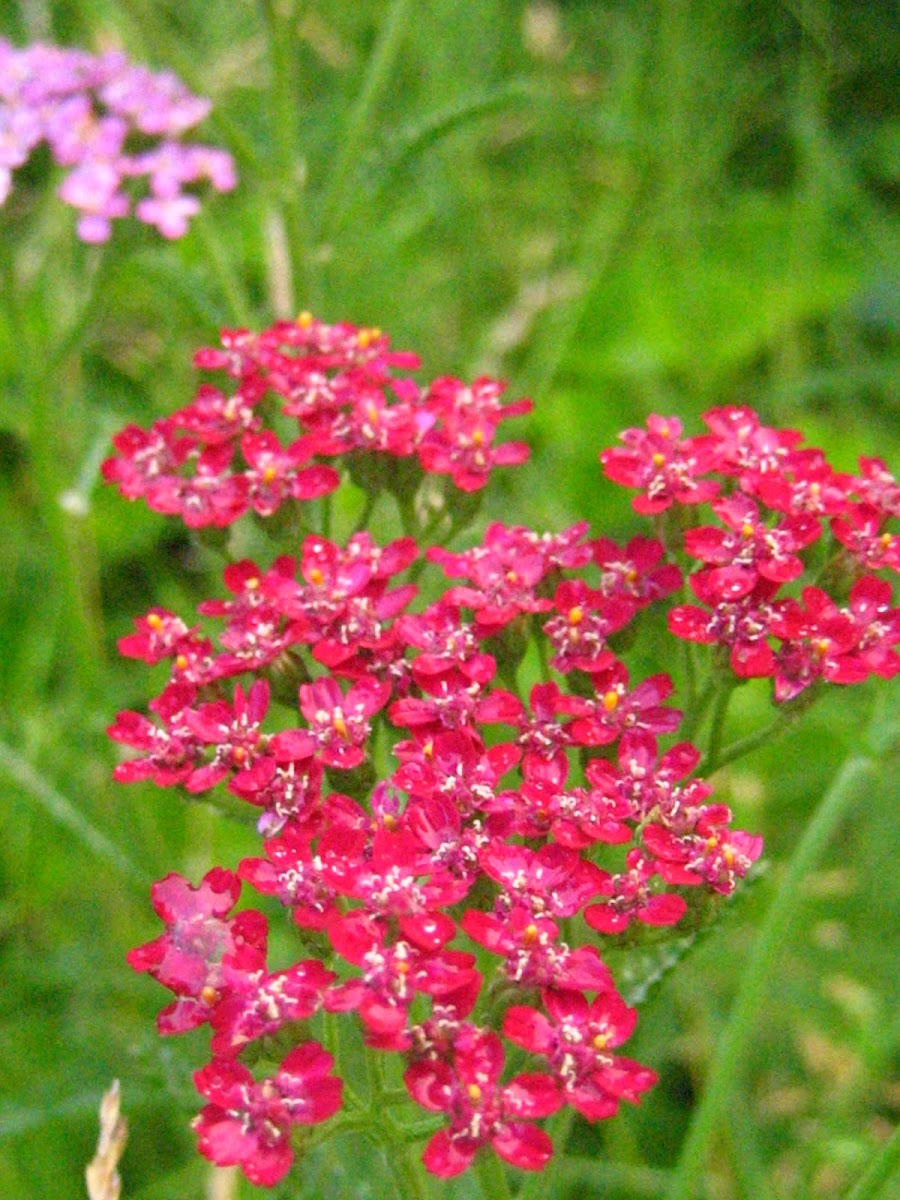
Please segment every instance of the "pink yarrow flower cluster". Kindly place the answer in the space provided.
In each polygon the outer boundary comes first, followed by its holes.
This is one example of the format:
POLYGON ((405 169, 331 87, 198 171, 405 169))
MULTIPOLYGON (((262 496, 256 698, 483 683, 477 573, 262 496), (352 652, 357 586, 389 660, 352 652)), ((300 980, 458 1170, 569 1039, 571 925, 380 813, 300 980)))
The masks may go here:
POLYGON ((260 335, 244 330, 223 331, 221 347, 201 350, 195 356, 196 367, 223 372, 235 383, 229 392, 204 382, 191 404, 156 422, 147 430, 130 425, 113 439, 117 454, 103 463, 103 475, 129 499, 142 498, 156 511, 179 516, 190 528, 228 527, 250 510, 262 518, 272 517, 281 506, 322 497, 338 488, 340 476, 331 461, 344 463, 351 474, 364 471, 367 486, 401 489, 410 482, 399 467, 412 467, 414 485, 422 472, 449 477, 462 492, 475 492, 484 487, 494 466, 522 464, 530 452, 523 442, 495 442, 501 421, 529 412, 532 402, 524 399, 502 404, 503 383, 482 377, 470 385, 445 376, 424 387, 396 371, 418 368, 416 355, 392 350, 387 338, 377 329, 324 324, 303 313, 296 322, 281 321, 260 335))
POLYGON ((857 475, 836 471, 819 449, 804 446, 801 432, 767 427, 750 407, 732 406, 710 410, 703 417, 711 433, 684 439, 679 421, 651 416, 646 431, 632 428, 621 435, 625 446, 604 451, 600 457, 610 479, 641 490, 632 503, 638 512, 693 514, 692 506, 708 501, 716 523, 688 527, 679 543, 673 532, 672 547, 700 564, 689 572, 688 584, 697 602, 677 605, 668 614, 669 631, 681 639, 719 647, 738 678, 773 677, 776 701, 792 700, 816 682, 857 683, 872 675, 888 678, 900 672, 900 610, 892 606, 892 584, 874 573, 900 571, 898 484, 880 459, 861 459, 857 475))
POLYGON ((55 162, 66 170, 59 197, 79 211, 78 236, 89 244, 108 240, 113 221, 132 215, 171 240, 184 235, 201 202, 189 188, 204 182, 220 193, 233 189, 236 182, 233 160, 226 151, 184 140, 184 135, 207 116, 211 102, 193 95, 170 72, 156 73, 130 62, 124 54, 114 51, 95 56, 84 51, 36 43, 19 50, 0 38, 0 205, 11 191, 13 171, 26 162, 41 143, 46 143, 55 162), (142 181, 140 199, 133 203, 134 181, 142 181))
POLYGON ((153 900, 166 932, 128 957, 176 996, 158 1017, 165 1035, 209 1025, 212 1057, 194 1079, 207 1104, 196 1121, 201 1152, 218 1164, 239 1164, 254 1183, 273 1184, 289 1170, 298 1127, 341 1117, 338 1066, 309 1032, 309 1023, 354 1019, 370 1052, 394 1061, 411 1100, 441 1122, 424 1147, 423 1163, 437 1177, 452 1177, 489 1151, 522 1170, 542 1169, 554 1148, 540 1121, 568 1105, 588 1121, 606 1120, 654 1086, 655 1071, 619 1053, 635 1027, 636 1013, 617 986, 607 952, 689 933, 739 885, 763 850, 760 837, 732 828, 732 814, 697 773, 701 750, 682 737, 669 672, 635 679, 621 656, 651 607, 670 604, 685 583, 679 562, 700 561, 689 585, 705 605, 670 608, 672 632, 722 646, 740 675, 763 672, 762 643, 781 641, 771 653, 781 695, 807 676, 842 682, 894 672, 900 629, 885 581, 863 573, 839 601, 812 584, 795 596, 775 594, 798 582, 829 525, 841 569, 866 571, 856 548, 877 511, 875 538, 884 551, 897 496, 884 464, 869 462, 857 480, 833 473, 792 434, 765 429, 748 409, 709 413, 710 435, 684 443, 678 422, 654 417, 647 437, 631 430, 624 456, 603 456, 620 480, 646 489, 644 508, 664 526, 667 508, 710 503, 717 524, 697 524, 672 548, 655 535, 618 543, 580 523, 554 535, 496 522, 467 550, 419 543, 415 498, 440 472, 462 490, 478 490, 500 460, 492 439, 499 420, 524 407, 499 404, 500 384, 442 379, 423 390, 392 372, 413 362, 393 353, 381 332, 302 319, 258 335, 234 331, 196 360, 238 381, 231 396, 204 388, 193 405, 147 431, 126 430, 104 471, 126 493, 199 525, 185 463, 211 479, 203 502, 232 522, 251 509, 265 517, 281 502, 310 500, 296 483, 313 453, 378 482, 384 454, 410 468, 395 491, 404 534, 381 545, 363 530, 340 542, 311 532, 269 564, 240 558, 224 568, 222 596, 202 602, 194 620, 152 608, 119 643, 123 654, 170 671, 148 712, 119 712, 109 735, 131 752, 114 774, 252 806, 263 844, 232 871, 214 867, 196 888, 177 875, 156 884, 153 900), (235 911, 242 884, 283 907, 316 955, 274 972, 267 963, 266 918, 253 908, 235 911), (301 449, 276 450, 258 403, 270 391, 300 424, 301 449), (280 1055, 275 1073, 257 1067, 262 1046, 280 1055))

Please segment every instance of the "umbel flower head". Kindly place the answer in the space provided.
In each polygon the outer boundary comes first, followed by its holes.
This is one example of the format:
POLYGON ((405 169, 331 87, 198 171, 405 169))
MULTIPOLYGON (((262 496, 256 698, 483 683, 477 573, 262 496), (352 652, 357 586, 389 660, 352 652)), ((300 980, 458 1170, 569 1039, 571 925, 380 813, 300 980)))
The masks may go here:
MULTIPOLYGON (((231 870, 215 866, 196 887, 174 874, 154 886, 153 903, 167 930, 128 958, 176 996, 157 1021, 163 1034, 210 1026, 212 1060, 194 1079, 208 1103, 195 1123, 202 1154, 270 1185, 290 1168, 298 1126, 326 1121, 341 1105, 340 1069, 311 1034, 349 1019, 372 1056, 392 1056, 394 1079, 434 1119, 422 1159, 433 1175, 450 1178, 490 1152, 522 1170, 542 1170, 554 1148, 540 1121, 565 1106, 593 1123, 641 1101, 656 1073, 617 1051, 631 1036, 638 1014, 616 986, 616 955, 694 932, 739 885, 762 853, 762 838, 738 829, 701 776, 702 751, 677 733, 682 718, 669 672, 638 678, 621 658, 659 606, 666 606, 671 635, 710 647, 710 680, 726 693, 749 676, 774 676, 774 702, 899 671, 900 617, 888 582, 870 572, 892 569, 898 491, 884 464, 869 459, 856 477, 838 475, 795 431, 770 430, 747 408, 708 412, 709 434, 686 439, 676 418, 655 417, 600 459, 613 480, 641 490, 635 507, 653 518, 656 534, 618 543, 580 522, 555 535, 494 521, 469 548, 448 549, 454 507, 485 486, 494 468, 524 461, 527 447, 504 450, 495 437, 501 420, 527 411, 527 400, 501 404, 498 381, 417 383, 396 373, 418 366, 377 330, 321 323, 307 314, 259 334, 232 329, 194 361, 231 378, 230 391, 202 383, 192 403, 151 427, 121 432, 103 474, 124 493, 197 528, 271 519, 291 533, 272 562, 240 558, 224 567, 222 595, 201 601, 195 620, 153 607, 119 643, 122 653, 171 672, 148 712, 118 713, 109 736, 137 753, 117 766, 115 777, 253 805, 263 844, 231 870), (403 534, 381 544, 362 528, 341 542, 314 531, 316 512, 347 476, 371 489, 365 513, 383 493, 395 502, 403 534), (238 906, 243 883, 287 910, 309 956, 272 970, 264 915, 238 906)), ((380 1107, 375 1069, 370 1112, 380 1107)))
POLYGON ((34 43, 20 50, 0 38, 0 206, 11 191, 13 170, 24 164, 39 145, 46 142, 54 162, 67 171, 58 192, 62 200, 79 210, 78 236, 89 244, 108 240, 112 221, 132 215, 171 240, 184 235, 201 202, 187 187, 206 181, 220 193, 234 188, 236 180, 233 160, 226 151, 182 140, 184 135, 207 116, 211 102, 191 94, 170 72, 154 73, 114 51, 95 56, 84 51, 34 43), (137 204, 132 203, 133 181, 143 181, 137 204))

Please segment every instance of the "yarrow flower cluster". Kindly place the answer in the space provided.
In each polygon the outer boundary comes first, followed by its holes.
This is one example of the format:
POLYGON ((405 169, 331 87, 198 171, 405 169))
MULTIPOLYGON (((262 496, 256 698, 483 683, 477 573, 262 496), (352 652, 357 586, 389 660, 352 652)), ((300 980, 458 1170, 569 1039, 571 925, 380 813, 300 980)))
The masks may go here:
POLYGON ((233 160, 226 151, 182 140, 184 135, 205 118, 211 107, 208 100, 194 96, 170 72, 154 73, 114 51, 99 55, 37 43, 18 49, 0 38, 0 204, 5 202, 12 186, 12 172, 26 162, 41 143, 46 143, 55 162, 67 170, 58 195, 79 211, 78 236, 88 243, 105 242, 111 234, 111 222, 132 214, 170 239, 182 237, 200 206, 197 196, 185 188, 206 181, 220 193, 233 189, 236 181, 233 160), (136 180, 144 181, 141 198, 133 205, 130 184, 136 180))
POLYGON ((225 332, 221 349, 200 351, 195 362, 237 381, 229 394, 204 383, 192 404, 146 430, 125 429, 103 471, 126 494, 195 526, 227 526, 251 511, 263 519, 287 507, 306 530, 310 502, 337 487, 343 471, 396 498, 405 533, 381 546, 362 528, 342 542, 308 531, 272 562, 232 561, 224 568, 224 597, 202 602, 195 622, 154 607, 119 644, 124 655, 170 668, 168 682, 145 712, 121 712, 108 732, 133 753, 114 774, 212 797, 224 790, 256 811, 262 851, 193 885, 175 873, 155 885, 152 900, 166 932, 128 957, 175 995, 157 1021, 164 1035, 209 1025, 213 1059, 194 1076, 206 1104, 196 1121, 200 1151, 218 1164, 240 1164, 252 1183, 274 1185, 290 1168, 298 1127, 323 1122, 354 1103, 312 1030, 354 1012, 370 1052, 397 1060, 408 1096, 436 1120, 422 1159, 441 1178, 461 1173, 485 1147, 526 1171, 544 1167, 554 1148, 540 1121, 568 1105, 588 1121, 606 1120, 654 1086, 655 1071, 618 1052, 634 1031, 637 1012, 622 998, 604 952, 694 931, 746 875, 763 850, 760 837, 730 827, 732 815, 698 771, 700 750, 679 732, 670 673, 634 680, 620 654, 652 609, 693 593, 701 604, 674 603, 667 619, 677 637, 718 647, 711 669, 720 676, 774 675, 779 702, 826 682, 847 683, 899 671, 900 616, 878 571, 897 569, 899 489, 882 462, 865 460, 857 477, 837 473, 794 432, 766 428, 748 408, 708 412, 709 435, 684 439, 677 420, 655 417, 600 456, 610 478, 641 491, 634 507, 653 516, 657 530, 621 545, 579 523, 555 535, 494 522, 468 550, 421 542, 436 513, 421 501, 440 474, 464 492, 480 490, 494 466, 524 461, 527 448, 493 443, 500 420, 528 410, 527 400, 503 405, 498 381, 442 379, 424 388, 393 371, 417 366, 376 331, 302 318, 261 333, 225 332), (281 971, 268 968, 266 917, 254 909, 235 910, 243 883, 280 903, 312 955, 281 971), (717 523, 691 524, 697 505, 707 503, 717 523), (802 576, 818 565, 818 582, 803 587, 802 576))
MULTIPOLYGON (((396 490, 404 483, 400 460, 416 459, 426 473, 449 476, 456 488, 469 493, 484 487, 494 466, 522 463, 530 452, 524 443, 493 444, 501 421, 530 411, 531 401, 500 402, 503 384, 482 378, 470 386, 446 376, 423 388, 395 371, 417 368, 417 356, 392 350, 381 330, 324 324, 305 313, 295 322, 282 321, 260 335, 244 330, 222 331, 221 348, 207 348, 194 355, 197 368, 223 371, 235 382, 230 392, 203 383, 189 405, 143 429, 130 425, 113 439, 119 455, 103 464, 104 476, 130 499, 141 497, 157 512, 179 515, 190 528, 227 527, 250 510, 262 517, 272 517, 283 504, 325 496, 339 486, 338 470, 319 459, 341 459, 371 488, 388 483, 396 490)), ((407 495, 421 478, 414 472, 407 495)))
POLYGON ((604 451, 600 457, 609 479, 640 490, 633 503, 637 512, 658 514, 707 501, 719 523, 686 529, 681 545, 686 556, 702 564, 689 575, 689 587, 700 604, 680 604, 668 613, 669 630, 679 638, 720 647, 737 677, 773 677, 777 702, 790 701, 819 680, 848 684, 876 675, 889 679, 900 670, 900 658, 893 647, 900 641, 900 612, 892 606, 892 585, 871 572, 900 570, 900 498, 896 482, 880 459, 862 458, 858 476, 834 471, 820 450, 803 446, 800 431, 767 428, 749 407, 731 406, 712 410, 703 417, 712 434, 684 439, 678 419, 650 417, 646 430, 628 429, 622 436, 625 447, 604 451), (793 593, 788 586, 802 576, 816 544, 821 542, 816 580, 793 593), (828 592, 823 583, 845 596, 845 604, 828 592))

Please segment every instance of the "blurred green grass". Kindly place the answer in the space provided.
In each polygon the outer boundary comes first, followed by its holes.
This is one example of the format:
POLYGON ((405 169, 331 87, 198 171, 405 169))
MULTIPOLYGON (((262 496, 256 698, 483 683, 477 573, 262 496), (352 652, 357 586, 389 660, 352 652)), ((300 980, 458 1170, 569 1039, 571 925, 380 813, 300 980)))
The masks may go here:
MULTIPOLYGON (((210 586, 211 560, 160 519, 101 488, 96 473, 111 431, 127 421, 147 422, 189 399, 191 353, 242 312, 261 326, 292 302, 325 318, 377 325, 423 357, 425 374, 498 372, 538 404, 520 430, 534 444, 533 464, 491 489, 484 514, 554 528, 585 516, 596 531, 623 538, 639 529, 624 497, 601 481, 595 452, 652 411, 680 414, 690 427, 711 403, 752 403, 771 421, 799 426, 846 470, 864 453, 898 464, 896 230, 898 125, 889 83, 894 11, 887 3, 687 4, 679 0, 546 3, 266 3, 23 0, 0 9, 0 34, 20 45, 36 37, 95 49, 113 42, 155 68, 170 66, 216 103, 207 136, 238 151, 243 181, 234 196, 216 198, 185 241, 164 247, 145 229, 122 227, 105 253, 77 245, 43 158, 24 168, 0 217, 0 572, 0 772, 5 802, 0 813, 0 1196, 80 1196, 100 1092, 117 1075, 133 1129, 124 1172, 128 1200, 201 1197, 207 1172, 192 1148, 189 1073, 204 1056, 201 1039, 159 1042, 151 1024, 163 996, 123 966, 124 950, 156 933, 144 883, 174 868, 198 875, 213 861, 234 863, 252 842, 205 811, 152 789, 112 787, 105 726, 118 708, 143 705, 147 676, 115 656, 115 641, 151 602, 187 613, 210 586), (283 230, 270 195, 291 180, 283 230)), ((900 1037, 894 1004, 900 900, 896 780, 855 813, 815 883, 771 990, 730 1129, 716 1144, 705 1186, 708 1196, 839 1198, 897 1114, 900 1037)), ((641 1109, 574 1136, 593 1173, 572 1178, 572 1196, 653 1196, 673 1161, 759 916, 812 807, 881 700, 875 687, 832 696, 790 742, 734 767, 720 782, 742 825, 766 834, 770 874, 646 1007, 632 1053, 662 1070, 662 1084, 641 1109)), ((348 1150, 311 1160, 304 1195, 392 1196, 389 1174, 348 1150)), ((764 702, 749 688, 733 721, 758 721, 764 702)))

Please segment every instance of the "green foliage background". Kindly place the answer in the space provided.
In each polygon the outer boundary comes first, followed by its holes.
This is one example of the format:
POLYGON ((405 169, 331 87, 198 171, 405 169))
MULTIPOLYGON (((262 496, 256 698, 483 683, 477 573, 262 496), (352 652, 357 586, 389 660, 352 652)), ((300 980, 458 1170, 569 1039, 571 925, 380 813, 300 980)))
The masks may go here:
MULTIPOLYGON (((626 498, 601 479, 596 452, 650 412, 678 413, 690 430, 710 404, 751 402, 769 422, 798 426, 844 470, 875 453, 900 470, 896 337, 900 306, 895 279, 897 168, 894 6, 878 0, 691 2, 687 0, 431 1, 17 0, 0 8, 0 34, 19 45, 38 38, 95 50, 115 44, 154 68, 170 67, 216 106, 202 133, 237 154, 242 183, 232 196, 212 198, 189 236, 173 246, 126 222, 104 252, 78 244, 44 156, 22 168, 0 217, 0 973, 0 1197, 77 1197, 96 1134, 95 1105, 112 1077, 120 1078, 133 1133, 123 1168, 126 1200, 172 1200, 206 1195, 208 1169, 192 1148, 190 1072, 203 1061, 203 1037, 159 1042, 152 1023, 163 993, 124 967, 124 951, 156 933, 146 884, 171 869, 198 876, 214 861, 233 865, 252 843, 204 808, 147 787, 114 788, 105 727, 117 709, 144 705, 149 679, 136 664, 117 661, 114 642, 151 603, 188 613, 213 584, 215 561, 166 522, 101 487, 97 471, 112 432, 128 420, 146 423, 191 399, 190 353, 239 320, 261 326, 296 309, 388 329, 396 346, 420 352, 426 375, 499 373, 538 403, 516 432, 534 444, 533 463, 491 488, 486 515, 553 529, 580 517, 620 540, 639 530, 626 498)), ((755 1040, 697 1191, 711 1198, 841 1198, 897 1120, 900 1032, 896 996, 900 918, 898 782, 888 777, 861 798, 808 887, 758 1014, 755 1040)), ((716 777, 741 826, 765 833, 769 874, 648 1002, 629 1052, 661 1072, 662 1083, 641 1108, 573 1134, 570 1194, 589 1200, 663 1195, 755 932, 812 809, 844 758, 889 711, 885 691, 869 686, 833 694, 791 739, 716 777)), ((346 1143, 307 1162, 302 1196, 392 1197, 391 1177, 375 1154, 346 1143)), ((733 715, 735 733, 764 719, 765 689, 746 688, 733 715)), ((468 1179, 446 1189, 450 1197, 478 1194, 468 1179)))

